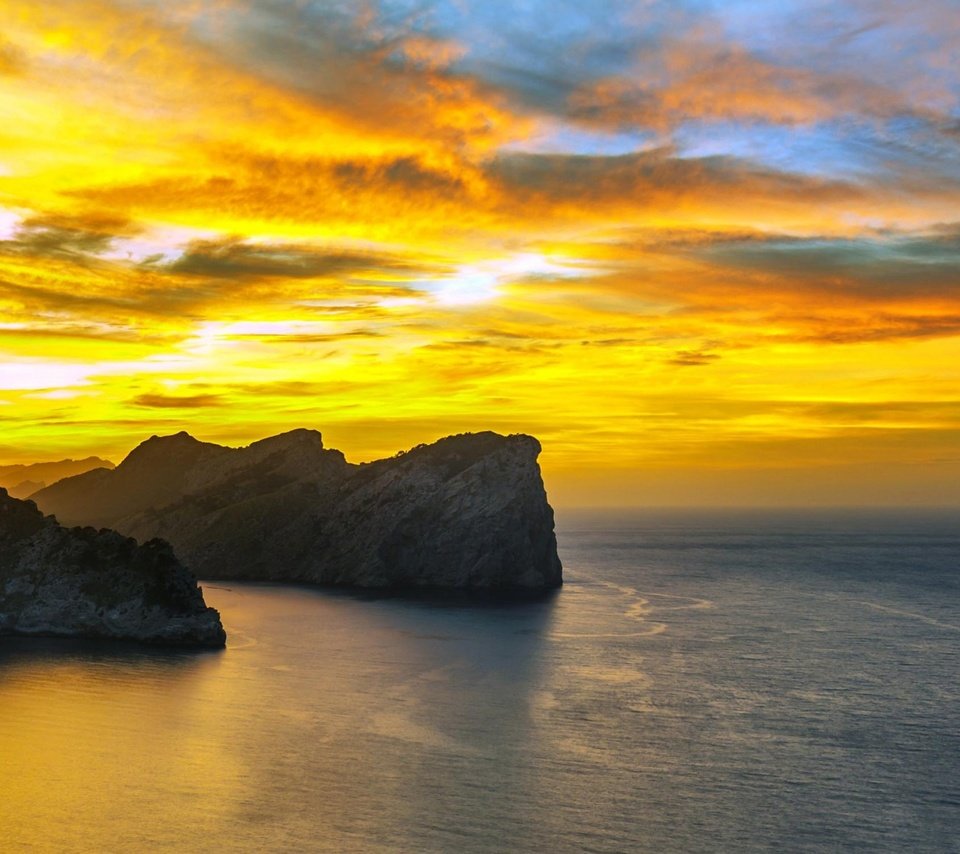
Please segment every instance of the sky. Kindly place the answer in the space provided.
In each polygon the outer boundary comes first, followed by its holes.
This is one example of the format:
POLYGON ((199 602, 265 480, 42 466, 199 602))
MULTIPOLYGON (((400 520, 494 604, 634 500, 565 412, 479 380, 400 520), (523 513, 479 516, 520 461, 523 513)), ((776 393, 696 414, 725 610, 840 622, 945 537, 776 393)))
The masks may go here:
POLYGON ((99 455, 118 461, 141 440, 186 429, 199 438, 238 446, 297 426, 313 427, 356 462, 455 433, 485 429, 536 434, 549 495, 558 506, 960 504, 960 21, 956 0, 784 0, 329 2, 306 0, 0 0, 0 464, 99 455))

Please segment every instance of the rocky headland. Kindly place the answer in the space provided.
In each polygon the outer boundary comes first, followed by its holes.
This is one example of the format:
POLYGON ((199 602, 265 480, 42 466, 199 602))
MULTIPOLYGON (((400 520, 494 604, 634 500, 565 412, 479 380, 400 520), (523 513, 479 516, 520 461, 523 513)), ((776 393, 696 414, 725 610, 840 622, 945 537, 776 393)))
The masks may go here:
POLYGON ((132 640, 151 644, 217 648, 225 645, 225 634, 217 611, 206 606, 195 577, 180 564, 168 543, 154 539, 139 546, 135 540, 112 531, 89 528, 64 528, 52 517, 42 515, 34 502, 15 499, 0 487, 0 634, 41 635, 132 640))
POLYGON ((534 592, 558 587, 563 582, 552 517, 538 465, 539 441, 527 435, 504 436, 489 432, 454 436, 364 465, 348 463, 340 451, 325 449, 319 432, 302 428, 235 449, 199 441, 185 433, 148 439, 132 451, 115 470, 99 469, 61 481, 32 495, 39 507, 70 524, 111 527, 142 542, 158 536, 170 541, 179 557, 201 578, 294 581, 375 588, 534 592))

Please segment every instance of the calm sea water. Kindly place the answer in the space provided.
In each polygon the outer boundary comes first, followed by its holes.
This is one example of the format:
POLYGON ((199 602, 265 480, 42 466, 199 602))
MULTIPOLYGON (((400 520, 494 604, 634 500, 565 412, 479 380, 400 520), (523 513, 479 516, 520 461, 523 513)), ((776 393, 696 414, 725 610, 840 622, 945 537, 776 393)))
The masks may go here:
POLYGON ((207 585, 207 601, 221 609, 232 641, 223 653, 185 654, 46 640, 0 641, 0 847, 4 852, 285 851, 511 852, 960 851, 960 519, 951 514, 708 514, 688 513, 561 515, 559 529, 567 585, 549 602, 476 607, 458 603, 371 599, 301 588, 233 584, 207 585))

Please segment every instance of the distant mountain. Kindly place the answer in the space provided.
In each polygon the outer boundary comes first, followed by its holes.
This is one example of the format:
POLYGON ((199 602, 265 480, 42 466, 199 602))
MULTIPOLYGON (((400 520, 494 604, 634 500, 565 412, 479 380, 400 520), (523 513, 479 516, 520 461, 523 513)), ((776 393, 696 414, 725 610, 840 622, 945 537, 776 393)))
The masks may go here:
POLYGON ((198 441, 186 433, 148 439, 132 451, 114 471, 100 469, 61 481, 33 495, 40 507, 67 523, 112 527, 141 541, 160 536, 170 541, 180 558, 201 577, 299 581, 379 588, 418 587, 475 590, 544 590, 562 584, 553 520, 537 462, 541 445, 529 435, 502 436, 491 432, 453 436, 390 458, 357 465, 348 463, 341 452, 324 448, 320 433, 302 428, 235 449, 198 441))
POLYGON ((44 517, 33 502, 14 499, 0 487, 0 634, 45 635, 126 639, 161 645, 223 647, 226 638, 217 611, 206 606, 196 580, 176 559, 169 544, 156 539, 139 546, 135 540, 111 531, 62 527, 52 517, 44 517))
POLYGON ((96 457, 89 457, 81 460, 70 459, 53 462, 0 466, 0 487, 6 488, 9 494, 16 498, 26 498, 36 491, 67 477, 71 477, 98 468, 112 469, 114 466, 112 462, 96 457))

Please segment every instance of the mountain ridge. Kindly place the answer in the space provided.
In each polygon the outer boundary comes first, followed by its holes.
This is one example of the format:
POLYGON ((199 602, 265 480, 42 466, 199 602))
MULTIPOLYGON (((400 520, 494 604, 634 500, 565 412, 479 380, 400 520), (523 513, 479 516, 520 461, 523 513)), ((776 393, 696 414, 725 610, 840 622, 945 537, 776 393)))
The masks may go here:
POLYGON ((66 477, 70 477, 98 468, 113 469, 114 463, 93 455, 79 460, 69 459, 45 462, 12 464, 0 466, 0 487, 6 488, 11 496, 17 498, 26 498, 31 494, 66 477))
POLYGON ((505 436, 491 432, 458 434, 376 461, 352 465, 339 450, 325 448, 319 431, 300 428, 235 449, 199 441, 185 432, 149 439, 137 446, 112 472, 96 471, 62 481, 33 495, 39 506, 68 523, 108 526, 141 540, 158 536, 170 540, 180 558, 201 577, 298 581, 380 588, 429 587, 468 590, 547 590, 562 584, 562 568, 557 556, 553 520, 537 462, 541 447, 537 439, 521 434, 505 436))

